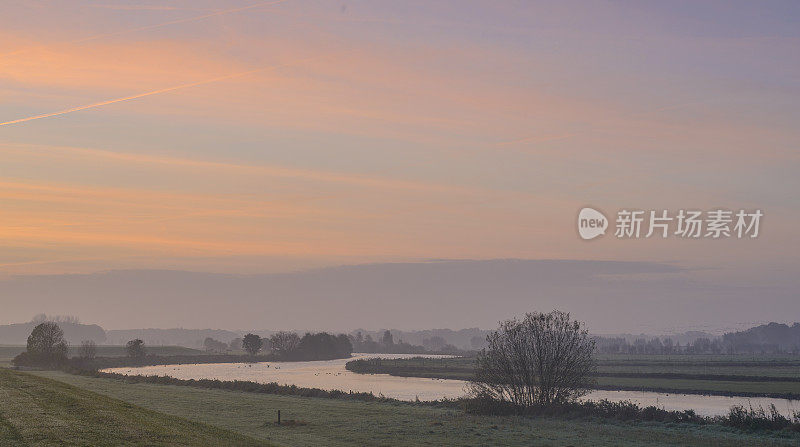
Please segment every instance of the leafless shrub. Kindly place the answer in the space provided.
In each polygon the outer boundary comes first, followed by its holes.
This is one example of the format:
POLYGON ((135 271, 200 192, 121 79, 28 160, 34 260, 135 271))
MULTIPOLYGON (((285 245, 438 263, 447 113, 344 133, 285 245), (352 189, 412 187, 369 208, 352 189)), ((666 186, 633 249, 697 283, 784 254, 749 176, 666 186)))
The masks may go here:
POLYGON ((581 323, 571 320, 568 313, 554 311, 550 313, 528 313, 523 320, 512 319, 501 323, 499 329, 487 336, 488 346, 479 353, 475 378, 469 385, 473 396, 509 402, 518 407, 543 406, 568 403, 587 393, 592 384, 591 374, 596 366, 593 359, 594 343, 581 323))

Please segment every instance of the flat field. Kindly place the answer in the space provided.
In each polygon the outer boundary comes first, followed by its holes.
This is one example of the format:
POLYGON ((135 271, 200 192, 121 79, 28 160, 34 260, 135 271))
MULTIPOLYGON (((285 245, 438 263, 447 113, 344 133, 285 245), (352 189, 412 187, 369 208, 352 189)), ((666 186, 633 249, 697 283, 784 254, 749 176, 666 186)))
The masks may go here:
POLYGON ((389 403, 286 396, 141 383, 127 383, 121 380, 75 376, 64 373, 47 371, 34 374, 60 381, 144 408, 198 422, 285 446, 487 446, 617 446, 621 445, 654 446, 678 445, 687 446, 760 446, 797 445, 800 441, 800 434, 785 432, 748 433, 717 425, 666 424, 662 423, 630 423, 606 420, 471 416, 458 409, 421 406, 410 403, 389 403), (278 409, 282 412, 283 421, 294 420, 294 424, 278 426, 275 422, 278 409))
POLYGON ((50 446, 264 446, 273 445, 263 440, 258 440, 224 429, 138 407, 130 403, 115 399, 58 381, 0 367, 0 445, 5 447, 50 446))

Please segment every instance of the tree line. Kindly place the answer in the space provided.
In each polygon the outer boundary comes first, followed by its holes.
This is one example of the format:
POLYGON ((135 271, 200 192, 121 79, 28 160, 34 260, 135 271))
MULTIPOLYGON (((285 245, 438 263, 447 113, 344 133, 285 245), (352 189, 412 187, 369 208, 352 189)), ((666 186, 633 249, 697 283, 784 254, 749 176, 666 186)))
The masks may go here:
POLYGON ((300 337, 297 333, 288 331, 279 331, 269 337, 261 337, 256 334, 249 333, 242 338, 234 339, 229 345, 209 337, 205 339, 204 346, 207 351, 220 353, 234 351, 244 351, 253 356, 263 353, 271 353, 279 360, 323 360, 349 357, 353 351, 353 347, 349 337, 344 334, 333 335, 327 332, 313 333, 309 332, 300 337))
MULTIPOLYGON (((772 342, 752 333, 758 327, 745 331, 725 334, 720 338, 699 337, 684 344, 674 341, 669 337, 636 338, 632 343, 622 337, 594 337, 598 353, 609 354, 634 354, 661 355, 686 354, 800 354, 800 341, 793 343, 781 340, 772 342)), ((799 330, 800 325, 796 325, 799 330)))
MULTIPOLYGON (((260 354, 270 354, 270 360, 326 360, 350 357, 353 349, 349 336, 343 334, 333 335, 327 332, 307 333, 301 337, 294 332, 280 331, 267 338, 262 338, 255 334, 249 333, 239 340, 235 340, 235 347, 245 351, 254 359, 260 354)), ((44 321, 33 328, 27 340, 26 351, 15 357, 13 363, 18 366, 63 367, 69 363, 68 352, 69 347, 64 337, 63 331, 55 321, 44 321)), ((143 340, 137 338, 126 342, 125 349, 127 357, 138 360, 147 357, 147 349, 143 340)), ((94 341, 88 340, 81 343, 76 360, 81 360, 85 366, 87 360, 94 360, 97 355, 97 347, 94 341)), ((205 342, 208 351, 212 351, 233 346, 208 338, 205 342)))
POLYGON ((370 334, 364 335, 359 331, 348 336, 355 352, 368 353, 392 353, 415 354, 429 353, 458 354, 464 351, 446 342, 444 338, 440 336, 433 336, 428 338, 424 338, 422 345, 415 345, 405 342, 401 339, 395 342, 394 337, 391 331, 385 330, 379 340, 375 340, 370 334))
POLYGON ((733 353, 718 339, 712 339, 705 337, 701 337, 683 344, 674 341, 668 337, 661 338, 657 337, 648 338, 642 337, 635 339, 632 343, 622 337, 605 337, 595 336, 594 339, 598 353, 609 354, 638 354, 659 355, 682 354, 714 354, 733 353))

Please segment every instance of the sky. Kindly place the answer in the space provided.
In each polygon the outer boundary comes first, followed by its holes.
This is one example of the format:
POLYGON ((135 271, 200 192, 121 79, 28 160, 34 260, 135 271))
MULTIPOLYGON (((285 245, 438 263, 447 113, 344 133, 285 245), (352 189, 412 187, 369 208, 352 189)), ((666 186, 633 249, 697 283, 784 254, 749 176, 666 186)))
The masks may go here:
MULTIPOLYGON (((13 0, 0 4, 0 276, 90 274, 112 270, 173 270, 233 274, 270 274, 343 265, 422 262, 434 259, 538 259, 649 262, 677 266, 682 276, 719 285, 758 288, 754 295, 769 305, 773 289, 800 291, 797 225, 800 220, 800 153, 800 5, 796 2, 695 2, 251 1, 83 1, 61 2, 13 0), (714 240, 578 238, 575 216, 586 205, 612 213, 620 209, 761 209, 764 215, 759 238, 714 240)), ((0 297, 7 322, 28 318, 28 308, 8 294, 0 297)))

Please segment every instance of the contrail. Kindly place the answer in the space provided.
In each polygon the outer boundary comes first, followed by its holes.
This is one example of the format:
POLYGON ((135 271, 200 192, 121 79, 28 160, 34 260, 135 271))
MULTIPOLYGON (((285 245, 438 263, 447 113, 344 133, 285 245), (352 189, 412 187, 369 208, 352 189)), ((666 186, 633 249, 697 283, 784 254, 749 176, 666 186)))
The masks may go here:
MULTIPOLYGON (((75 40, 64 42, 67 44, 76 44, 107 37, 147 30, 177 24, 202 20, 217 16, 234 13, 255 8, 274 5, 286 2, 287 0, 278 0, 270 2, 261 2, 243 7, 225 10, 193 17, 178 19, 170 21, 114 32, 96 35, 75 40)), ((7 53, 0 56, 8 56, 18 54, 40 46, 34 46, 7 53)))
POLYGON ((19 123, 34 120, 56 116, 78 111, 107 105, 172 91, 211 83, 243 76, 254 73, 267 70, 271 70, 286 66, 292 65, 296 63, 317 58, 309 58, 298 61, 236 73, 192 83, 184 84, 129 96, 90 104, 50 113, 42 114, 0 123, 1 126, 19 123))

